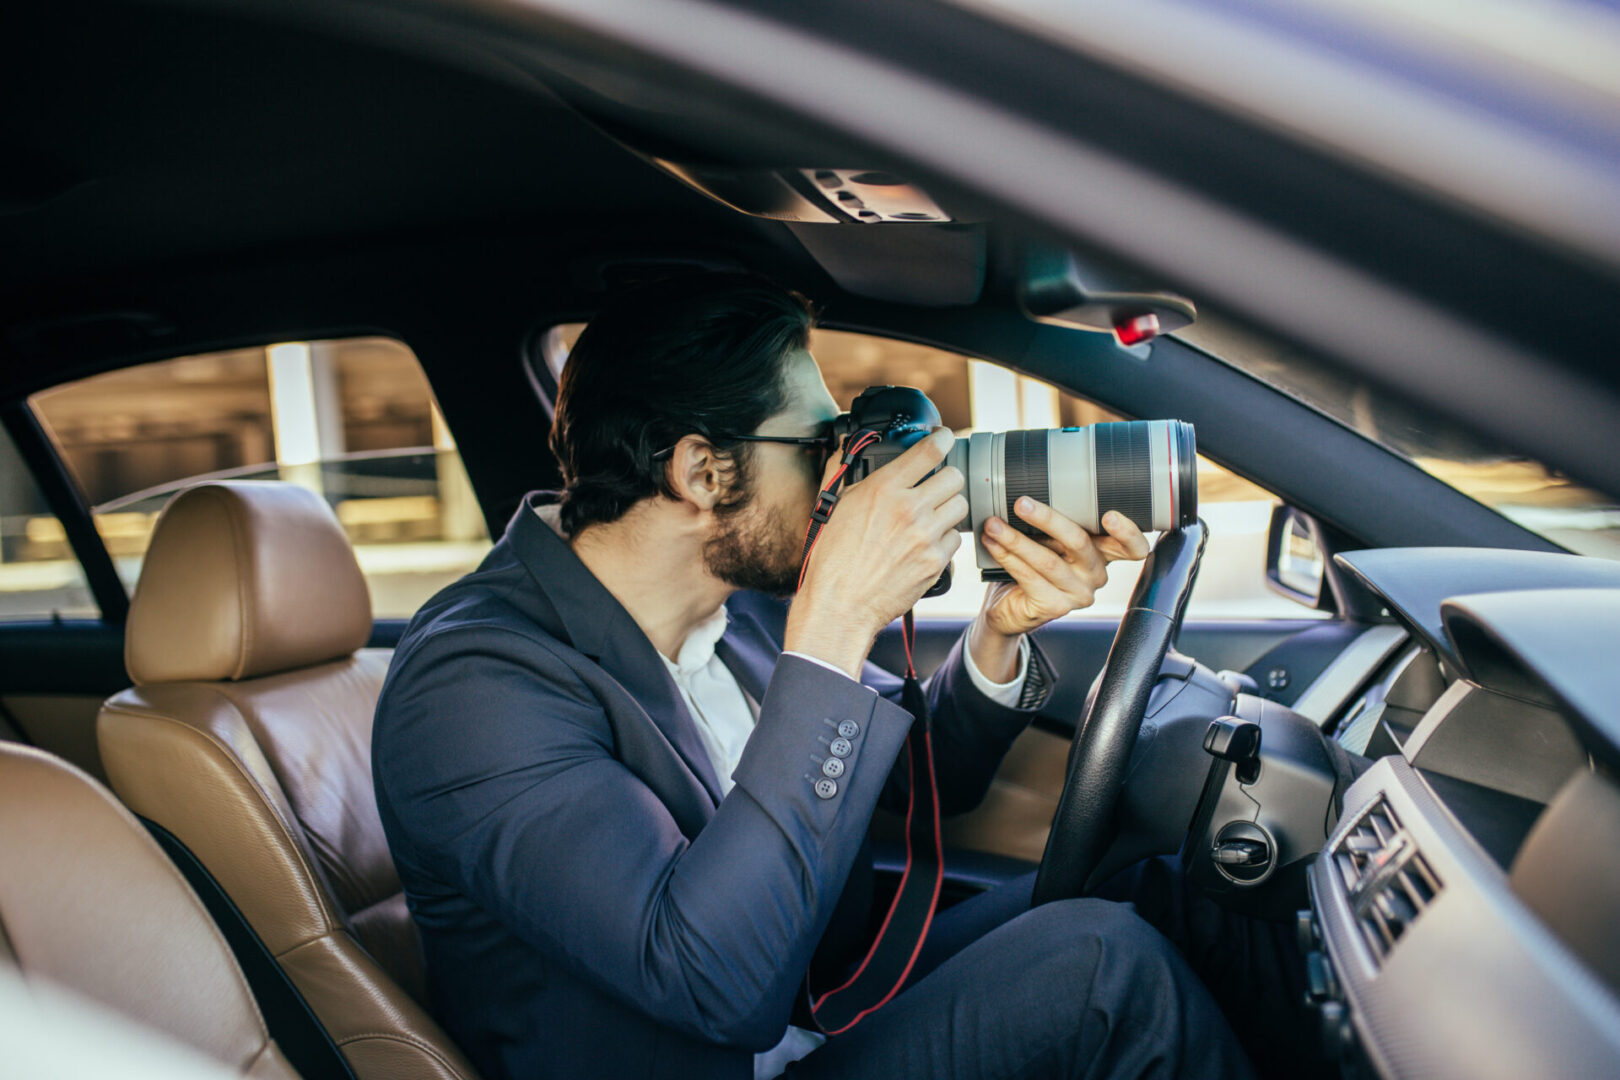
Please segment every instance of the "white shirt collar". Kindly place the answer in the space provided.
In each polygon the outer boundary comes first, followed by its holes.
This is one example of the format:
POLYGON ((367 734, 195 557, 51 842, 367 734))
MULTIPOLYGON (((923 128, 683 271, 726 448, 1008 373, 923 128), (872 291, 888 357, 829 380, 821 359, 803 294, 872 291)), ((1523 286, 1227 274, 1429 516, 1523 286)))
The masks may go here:
POLYGON ((730 615, 723 603, 715 612, 690 630, 674 662, 659 654, 674 675, 689 678, 706 668, 715 655, 715 647, 727 629, 730 615))

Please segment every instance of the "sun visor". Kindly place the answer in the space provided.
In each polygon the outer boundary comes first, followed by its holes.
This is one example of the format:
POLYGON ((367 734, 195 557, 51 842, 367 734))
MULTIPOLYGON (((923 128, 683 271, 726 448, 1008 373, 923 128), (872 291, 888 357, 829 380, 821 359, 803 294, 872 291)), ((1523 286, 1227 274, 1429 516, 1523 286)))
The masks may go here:
POLYGON ((943 225, 860 229, 806 224, 789 224, 790 229, 809 254, 845 292, 868 299, 927 307, 961 306, 976 303, 983 289, 986 275, 986 234, 982 225, 943 225))

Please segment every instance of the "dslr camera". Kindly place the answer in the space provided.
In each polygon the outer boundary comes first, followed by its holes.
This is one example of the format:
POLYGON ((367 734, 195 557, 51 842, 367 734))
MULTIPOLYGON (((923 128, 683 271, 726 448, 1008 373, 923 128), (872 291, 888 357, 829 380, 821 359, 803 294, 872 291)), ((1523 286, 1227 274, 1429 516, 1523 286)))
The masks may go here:
MULTIPOLYGON (((1197 519, 1196 445, 1193 425, 1177 419, 1093 424, 1088 426, 977 433, 957 441, 944 461, 963 473, 970 513, 956 527, 973 535, 981 581, 1012 580, 983 547, 982 527, 987 518, 997 515, 1022 533, 1039 539, 1045 535, 1012 512, 1017 498, 1026 495, 1048 505, 1093 534, 1102 534, 1101 519, 1109 509, 1120 512, 1145 532, 1169 530, 1189 525, 1197 519)), ((922 391, 911 387, 875 386, 862 391, 847 412, 834 420, 833 433, 841 449, 856 432, 876 430, 883 440, 867 448, 852 466, 849 481, 856 482, 895 458, 942 423, 937 408, 922 391)), ((936 596, 950 588, 950 567, 925 595, 936 596)))

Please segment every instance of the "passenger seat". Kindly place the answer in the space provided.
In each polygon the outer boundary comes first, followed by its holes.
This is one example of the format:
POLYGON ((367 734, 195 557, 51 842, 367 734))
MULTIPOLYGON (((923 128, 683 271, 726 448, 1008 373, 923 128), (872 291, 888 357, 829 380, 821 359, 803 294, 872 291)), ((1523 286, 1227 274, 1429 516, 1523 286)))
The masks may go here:
POLYGON ((424 1009, 420 946, 378 817, 370 767, 371 718, 391 654, 363 648, 373 627, 369 592, 346 537, 322 497, 298 486, 271 482, 224 482, 200 485, 176 495, 156 525, 128 617, 124 660, 134 687, 106 701, 98 719, 98 742, 112 788, 134 812, 167 830, 199 860, 243 914, 324 1026, 360 1080, 471 1080, 474 1069, 424 1009))
POLYGON ((143 1025, 163 1033, 254 1080, 297 1080, 297 1075, 270 1036, 243 975, 210 916, 173 864, 136 820, 92 778, 66 762, 36 749, 0 742, 0 967, 15 966, 26 983, 39 981, 60 986, 143 1025))

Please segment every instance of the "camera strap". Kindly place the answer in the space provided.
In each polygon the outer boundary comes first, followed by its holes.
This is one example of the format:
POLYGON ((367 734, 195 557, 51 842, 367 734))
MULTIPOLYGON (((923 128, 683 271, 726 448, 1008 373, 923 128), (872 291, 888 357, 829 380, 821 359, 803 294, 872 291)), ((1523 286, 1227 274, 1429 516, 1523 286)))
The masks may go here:
POLYGON ((882 440, 881 433, 868 429, 864 429, 851 435, 847 438, 839 467, 819 493, 808 523, 801 560, 801 567, 797 586, 802 587, 810 556, 815 543, 839 500, 839 492, 851 468, 866 449, 882 440))
MULTIPOLYGON (((898 887, 872 944, 853 972, 841 985, 819 996, 810 992, 810 1011, 816 1025, 827 1035, 843 1034, 898 994, 914 967, 935 913, 943 880, 943 865, 939 799, 934 764, 929 707, 914 666, 915 625, 913 612, 907 610, 901 622, 907 663, 900 704, 915 717, 905 744, 907 801, 906 820, 906 860, 898 887)), ((841 465, 819 496, 806 536, 800 584, 814 543, 838 502, 838 491, 859 454, 882 438, 876 432, 862 431, 849 438, 841 465)))

